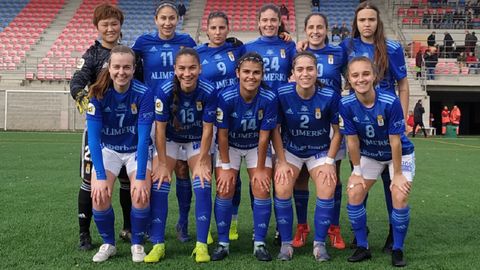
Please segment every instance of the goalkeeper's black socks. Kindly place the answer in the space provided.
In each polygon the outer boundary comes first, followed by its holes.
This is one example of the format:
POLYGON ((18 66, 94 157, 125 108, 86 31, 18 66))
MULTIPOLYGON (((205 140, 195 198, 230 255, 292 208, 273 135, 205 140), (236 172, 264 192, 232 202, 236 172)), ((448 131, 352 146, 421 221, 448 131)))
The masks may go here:
POLYGON ((84 190, 85 186, 85 181, 82 185, 82 188, 80 188, 78 196, 78 216, 80 229, 80 233, 89 233, 89 230, 92 217, 92 206, 91 191, 84 190))
POLYGON ((122 183, 121 182, 120 193, 120 203, 122 208, 123 218, 124 224, 123 229, 130 231, 131 231, 131 223, 130 216, 132 205, 130 189, 130 184, 122 183))

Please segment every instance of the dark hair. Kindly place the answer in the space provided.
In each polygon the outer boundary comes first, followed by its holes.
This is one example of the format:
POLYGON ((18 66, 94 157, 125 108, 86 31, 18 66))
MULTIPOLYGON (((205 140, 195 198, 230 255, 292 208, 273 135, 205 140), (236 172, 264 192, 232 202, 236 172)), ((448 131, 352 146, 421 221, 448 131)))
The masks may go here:
POLYGON ((106 3, 105 3, 98 5, 95 9, 93 15, 93 24, 97 27, 100 20, 106 20, 104 19, 114 18, 119 20, 121 25, 123 25, 124 19, 124 15, 122 11, 117 7, 113 5, 106 3))
MULTIPOLYGON (((292 61, 292 74, 297 62, 298 58, 302 57, 306 57, 312 59, 314 63, 315 69, 317 69, 317 66, 318 62, 316 57, 312 52, 308 51, 301 51, 303 52, 298 52, 294 57, 292 61)), ((320 89, 324 87, 322 86, 324 86, 322 82, 318 80, 318 76, 315 83, 315 85, 320 89)))
POLYGON ((345 90, 349 90, 353 89, 348 79, 348 76, 350 71, 350 67, 353 63, 358 62, 365 62, 369 63, 375 76, 375 79, 373 83, 373 85, 374 89, 380 80, 380 79, 378 75, 378 69, 377 67, 371 59, 365 56, 358 56, 360 57, 355 57, 349 61, 349 62, 345 71, 345 75, 346 81, 344 88, 345 90))
MULTIPOLYGON (((267 3, 269 4, 264 4, 259 10, 257 13, 257 21, 260 21, 261 13, 262 13, 268 10, 272 10, 273 11, 277 14, 280 25, 278 30, 277 35, 282 32, 286 32, 286 28, 281 18, 281 15, 280 10, 278 6, 272 3, 267 3)), ((260 28, 259 29, 260 35, 262 35, 260 28)))
POLYGON ((263 76, 265 73, 264 68, 264 64, 262 56, 255 52, 247 52, 241 57, 240 58, 237 63, 237 70, 240 70, 241 67, 244 62, 251 62, 260 64, 262 72, 262 80, 259 86, 265 89, 270 89, 270 88, 263 80, 263 76))
POLYGON ((222 11, 215 11, 210 13, 209 13, 207 21, 207 27, 210 23, 210 20, 216 18, 223 18, 225 21, 227 25, 228 28, 229 24, 229 20, 227 15, 222 11))
MULTIPOLYGON (((173 124, 175 129, 178 130, 180 129, 182 125, 180 121, 178 119, 176 115, 178 110, 179 104, 179 92, 182 91, 180 82, 177 76, 178 75, 174 75, 173 80, 173 87, 172 96, 173 100, 171 110, 171 114, 173 117, 173 124)), ((187 55, 193 56, 200 67, 200 58, 196 50, 192 48, 186 47, 184 47, 178 51, 175 57, 175 63, 176 63, 180 56, 187 55)))
POLYGON ((327 44, 328 44, 329 41, 328 36, 328 22, 327 18, 324 14, 316 12, 308 14, 304 21, 304 29, 305 31, 308 24, 308 21, 314 16, 321 16, 319 17, 323 18, 327 32, 324 43, 327 44))
MULTIPOLYGON (((374 61, 377 65, 378 69, 378 80, 382 80, 389 66, 387 51, 386 38, 385 38, 383 22, 381 21, 379 9, 373 4, 368 1, 359 4, 356 9, 355 14, 353 21, 352 28, 352 38, 360 38, 360 34, 358 30, 357 20, 357 16, 360 11, 366 9, 371 9, 375 11, 377 15, 377 27, 374 34, 374 46, 375 50, 374 57, 374 61)), ((349 50, 351 51, 353 47, 353 39, 350 42, 350 46, 349 50)))
MULTIPOLYGON (((113 84, 113 82, 110 76, 109 69, 105 67, 100 73, 98 77, 96 82, 89 87, 89 92, 88 97, 94 97, 99 100, 102 99, 105 93, 113 84)), ((110 66, 111 60, 111 56, 116 53, 127 54, 132 55, 133 61, 133 68, 135 68, 135 54, 131 48, 127 46, 122 45, 118 45, 113 47, 110 53, 110 57, 108 61, 108 66, 110 66)))
POLYGON ((174 2, 170 1, 161 1, 159 5, 157 7, 155 11, 155 17, 156 17, 161 9, 165 7, 169 7, 173 9, 175 12, 177 16, 177 18, 179 17, 179 13, 178 8, 174 2))

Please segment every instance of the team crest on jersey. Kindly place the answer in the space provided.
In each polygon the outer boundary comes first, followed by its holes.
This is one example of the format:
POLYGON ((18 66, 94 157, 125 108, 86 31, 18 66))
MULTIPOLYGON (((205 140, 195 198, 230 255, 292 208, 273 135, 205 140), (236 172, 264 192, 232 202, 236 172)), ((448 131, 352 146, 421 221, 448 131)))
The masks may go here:
POLYGON ((261 109, 259 110, 258 111, 258 120, 262 120, 263 118, 263 110, 261 109))
POLYGON ((90 103, 89 102, 87 109, 87 114, 94 115, 95 115, 95 108, 94 104, 90 103))
POLYGON ((89 174, 91 173, 91 165, 90 164, 86 164, 85 171, 88 175, 89 174))
POLYGON ((334 65, 334 56, 332 55, 328 55, 328 64, 332 65, 333 63, 334 65))
POLYGON ((384 120, 382 115, 378 115, 377 118, 378 127, 379 126, 384 126, 384 120))
POLYGON ((161 99, 157 98, 155 101, 155 112, 158 114, 162 114, 163 110, 163 101, 162 103, 161 99))
POLYGON ((315 111, 315 118, 317 119, 321 119, 321 112, 320 108, 316 108, 315 111))
POLYGON ((196 107, 197 111, 202 111, 203 107, 202 102, 201 101, 197 101, 196 103, 196 107))
POLYGON ((227 54, 229 58, 231 61, 235 61, 235 57, 232 51, 229 51, 227 54))
POLYGON ((344 123, 343 119, 341 115, 339 115, 339 125, 340 129, 344 129, 344 123))
POLYGON ((131 106, 131 113, 135 115, 136 113, 137 115, 138 109, 137 111, 137 107, 135 103, 132 103, 131 106))
POLYGON ((222 123, 223 121, 223 112, 221 108, 217 108, 216 114, 217 122, 222 123))
POLYGON ((286 54, 285 49, 280 49, 280 52, 281 58, 286 58, 286 54))

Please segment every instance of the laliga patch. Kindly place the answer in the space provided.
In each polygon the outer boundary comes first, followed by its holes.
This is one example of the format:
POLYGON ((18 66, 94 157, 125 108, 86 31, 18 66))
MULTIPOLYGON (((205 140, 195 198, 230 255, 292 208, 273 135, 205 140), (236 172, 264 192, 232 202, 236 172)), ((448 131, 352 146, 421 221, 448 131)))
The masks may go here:
POLYGON ((158 114, 162 114, 163 112, 163 101, 162 103, 161 99, 157 98, 155 101, 155 112, 158 114))
POLYGON ((286 54, 285 49, 280 49, 280 52, 281 58, 286 58, 286 54))
POLYGON ((328 64, 332 65, 333 63, 334 65, 334 56, 332 55, 328 55, 328 64))
POLYGON ((221 108, 217 108, 216 114, 217 122, 222 123, 223 121, 223 115, 224 115, 222 110, 221 108))
POLYGON ((321 119, 321 112, 320 108, 316 108, 315 111, 315 118, 317 119, 321 119))
POLYGON ((83 66, 85 62, 85 59, 81 58, 77 61, 77 69, 81 69, 83 66))
POLYGON ((202 111, 203 107, 202 102, 201 101, 197 101, 196 103, 196 107, 197 111, 202 111))
POLYGON ((341 115, 339 115, 339 125, 340 129, 344 129, 344 123, 343 119, 341 115))
POLYGON ((94 115, 95 115, 95 108, 94 104, 90 103, 89 102, 87 109, 87 114, 94 115))
POLYGON ((137 112, 137 107, 135 103, 132 103, 131 106, 131 113, 135 115, 136 113, 137 115, 138 110, 137 112))
POLYGON ((377 118, 378 127, 379 126, 384 126, 384 120, 382 115, 378 115, 377 118))
POLYGON ((235 61, 235 57, 232 51, 230 51, 227 53, 229 58, 232 62, 235 61))
POLYGON ((263 118, 263 110, 261 109, 259 110, 258 111, 258 120, 262 120, 263 118))

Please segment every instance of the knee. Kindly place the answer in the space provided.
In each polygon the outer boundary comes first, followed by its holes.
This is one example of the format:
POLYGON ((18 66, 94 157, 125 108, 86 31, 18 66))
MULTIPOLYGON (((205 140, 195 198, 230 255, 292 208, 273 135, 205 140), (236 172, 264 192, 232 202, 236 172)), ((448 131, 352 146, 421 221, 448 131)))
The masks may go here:
POLYGON ((357 205, 363 203, 363 201, 365 197, 366 192, 364 191, 362 186, 358 185, 348 190, 348 202, 353 205, 357 205))
POLYGON ((275 196, 280 199, 288 199, 292 197, 292 189, 287 186, 281 185, 276 185, 275 188, 275 196))
POLYGON ((259 184, 256 184, 252 186, 252 191, 253 195, 255 198, 264 199, 270 198, 270 192, 269 190, 267 191, 262 188, 259 184))
POLYGON ((394 207, 397 208, 403 208, 407 206, 408 200, 408 195, 405 194, 401 192, 398 188, 394 187, 392 191, 392 202, 394 207))
POLYGON ((233 186, 227 191, 219 191, 218 188, 216 193, 219 198, 224 199, 232 199, 234 197, 235 191, 235 186, 233 186))

